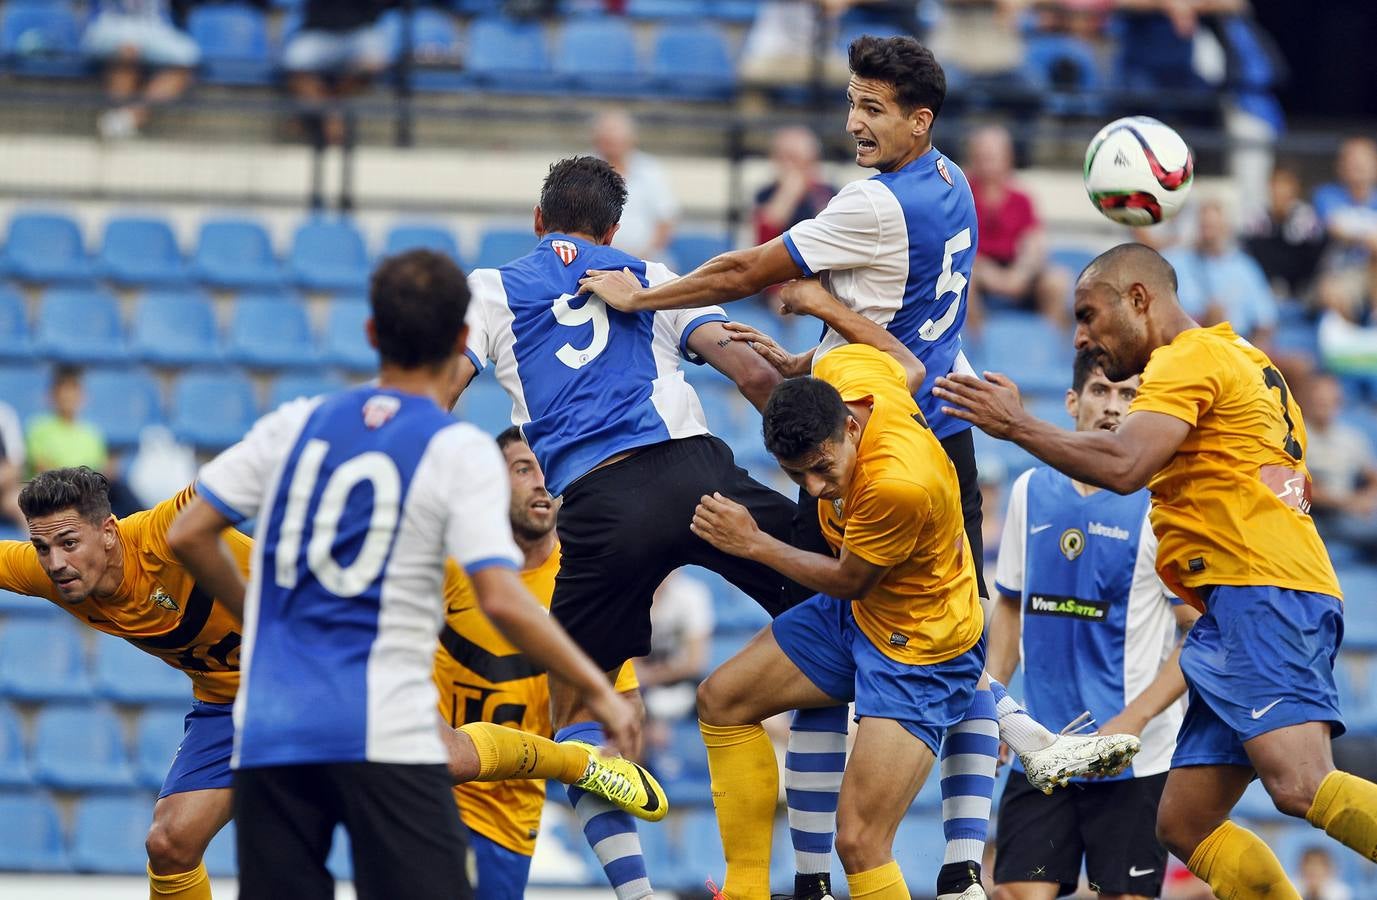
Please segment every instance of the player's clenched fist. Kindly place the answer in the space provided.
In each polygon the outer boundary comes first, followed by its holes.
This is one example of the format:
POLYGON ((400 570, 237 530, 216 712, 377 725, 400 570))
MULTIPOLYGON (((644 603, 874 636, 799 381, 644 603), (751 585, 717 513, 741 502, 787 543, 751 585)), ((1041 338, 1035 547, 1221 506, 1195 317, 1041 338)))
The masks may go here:
POLYGON ((690 527, 692 532, 721 551, 749 558, 751 546, 761 533, 757 523, 745 507, 719 493, 702 497, 695 511, 690 527))

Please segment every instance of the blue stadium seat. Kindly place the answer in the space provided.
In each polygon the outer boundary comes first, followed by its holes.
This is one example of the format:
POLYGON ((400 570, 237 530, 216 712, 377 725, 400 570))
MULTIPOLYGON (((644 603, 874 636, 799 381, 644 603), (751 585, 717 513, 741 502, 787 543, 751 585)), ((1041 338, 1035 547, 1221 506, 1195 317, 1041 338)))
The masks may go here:
POLYGON ((626 4, 626 14, 634 18, 700 20, 711 15, 710 3, 705 0, 629 0, 626 4))
MULTIPOLYGON (((925 893, 931 890, 941 866, 946 843, 940 814, 924 813, 911 813, 902 820, 895 838, 894 855, 903 870, 907 884, 914 892, 925 893)), ((933 772, 929 777, 930 782, 936 780, 937 773, 933 772)))
POLYGON ((504 390, 493 378, 476 378, 462 394, 455 410, 455 416, 464 421, 471 423, 490 434, 496 435, 511 425, 512 402, 504 390))
POLYGON ((1035 89, 1043 95, 1048 111, 1055 115, 1098 115, 1105 105, 1095 94, 1103 87, 1099 61, 1094 46, 1072 35, 1037 32, 1026 37, 1023 63, 1020 75, 1026 85, 1035 89))
POLYGON ((57 361, 87 364, 123 362, 128 356, 121 323, 118 301, 110 292, 103 288, 62 287, 47 290, 39 309, 35 330, 35 350, 43 355, 57 361))
POLYGON ((713 635, 710 649, 708 670, 713 671, 739 652, 751 638, 750 634, 738 632, 718 632, 713 635))
POLYGON ((1234 807, 1234 814, 1255 822, 1285 821, 1287 817, 1276 809, 1275 805, 1260 780, 1254 780, 1249 785, 1234 807))
MULTIPOLYGON (((1377 735, 1377 659, 1369 653, 1345 653, 1339 655, 1335 671, 1340 707, 1349 734, 1377 735)), ((1353 617, 1371 616, 1370 610, 1365 608, 1356 613, 1353 617)), ((1363 602, 1366 608, 1372 605, 1369 600, 1363 602)))
POLYGON ((695 25, 676 24, 662 28, 656 37, 650 63, 651 84, 657 93, 692 99, 725 99, 731 97, 736 85, 736 70, 729 53, 725 35, 715 26, 708 22, 695 25))
POLYGON ((94 369, 87 372, 84 382, 86 402, 82 415, 104 434, 107 444, 116 449, 126 449, 137 445, 143 427, 161 421, 161 404, 158 386, 153 377, 146 372, 136 369, 123 368, 119 369, 94 369))
POLYGON ((193 6, 188 16, 187 29, 202 51, 201 74, 206 82, 215 84, 254 85, 269 84, 273 74, 266 19, 262 11, 241 2, 193 6))
POLYGON ((0 630, 0 694, 24 701, 41 701, 83 698, 90 695, 91 687, 87 672, 84 650, 74 624, 64 617, 60 619, 13 620, 5 622, 0 630))
POLYGON ((14 289, 7 285, 0 284, 0 359, 21 360, 31 358, 32 348, 26 303, 21 295, 14 289))
POLYGON ((143 787, 154 789, 160 788, 182 739, 185 729, 186 708, 157 707, 148 709, 141 715, 135 737, 133 762, 137 781, 143 787))
POLYGON ((0 792, 0 869, 33 872, 65 872, 71 868, 64 844, 59 812, 55 804, 46 794, 39 792, 0 792))
POLYGON ((93 683, 97 696, 122 704, 174 704, 183 709, 189 706, 192 696, 191 684, 187 676, 168 665, 160 659, 142 650, 125 640, 108 635, 97 638, 93 668, 93 683))
POLYGON ((236 371, 189 372, 179 379, 173 391, 170 426, 178 440, 206 450, 220 450, 241 439, 255 420, 255 403, 252 385, 244 375, 236 371))
POLYGON ((280 288, 286 281, 285 270, 275 256, 268 233, 258 221, 245 219, 214 219, 202 224, 192 267, 194 276, 205 284, 215 287, 233 289, 265 289, 280 288))
MULTIPOLYGON (((0 616, 6 617, 12 622, 14 617, 37 618, 56 618, 63 613, 59 607, 45 598, 32 597, 5 590, 0 590, 0 616)), ((26 539, 19 534, 10 539, 26 539)))
POLYGON ((1370 566, 1343 568, 1338 571, 1340 586, 1346 600, 1345 628, 1343 642, 1343 649, 1377 652, 1377 568, 1370 566))
POLYGON ((74 818, 71 859, 73 868, 81 872, 144 875, 147 857, 144 842, 152 817, 153 797, 145 793, 120 793, 88 796, 79 801, 74 818))
POLYGON ((696 805, 711 806, 711 790, 706 751, 696 721, 690 717, 671 724, 668 746, 652 755, 651 764, 656 776, 661 782, 674 806, 681 809, 696 805))
POLYGON ((721 873, 725 871, 725 862, 721 844, 721 840, 714 813, 711 809, 693 809, 685 812, 681 835, 683 839, 680 851, 682 859, 696 867, 701 872, 721 873))
POLYGON ((496 268, 530 252, 537 245, 537 237, 528 229, 489 229, 482 234, 475 268, 496 268))
POLYGON ((235 823, 231 819, 212 840, 203 857, 203 861, 210 876, 214 878, 228 878, 237 876, 236 839, 235 823))
POLYGON ((268 408, 275 409, 282 404, 301 397, 308 398, 338 390, 344 387, 346 383, 341 377, 319 372, 280 375, 274 381, 270 389, 268 408))
POLYGON ((396 224, 389 230, 385 243, 384 255, 390 256, 414 249, 428 249, 448 255, 462 267, 463 261, 455 236, 448 228, 440 225, 418 224, 396 224))
POLYGON ((289 265, 296 283, 309 290, 328 291, 360 291, 366 288, 370 270, 363 236, 351 222, 345 219, 312 218, 302 223, 295 233, 289 259, 289 265))
POLYGON ((13 408, 22 420, 46 409, 50 378, 49 373, 45 367, 32 365, 0 365, 0 397, 13 408))
POLYGON ((300 301, 274 296, 239 296, 226 339, 226 352, 229 359, 247 366, 273 368, 317 366, 319 360, 305 306, 300 301))
POLYGON ((759 0, 708 0, 712 17, 723 21, 741 23, 749 23, 754 21, 758 13, 759 0))
POLYGON ((550 62, 543 29, 538 21, 519 22, 497 17, 477 19, 470 28, 468 38, 469 54, 466 60, 466 71, 476 84, 488 89, 502 91, 549 91, 557 89, 550 81, 550 62))
POLYGON ((66 2, 34 3, 16 3, 10 2, 0 13, 0 56, 16 74, 37 77, 79 77, 86 74, 88 66, 80 53, 80 20, 66 2))
MULTIPOLYGON (((713 257, 732 249, 731 241, 725 237, 716 235, 699 233, 686 233, 675 236, 669 246, 669 252, 673 259, 673 263, 680 274, 688 273, 713 257)), ((734 313, 738 310, 734 306, 728 313, 734 313)))
MULTIPOLYGON (((467 86, 469 81, 460 66, 462 57, 458 32, 453 18, 444 10, 419 5, 410 15, 411 31, 412 84, 417 90, 443 92, 459 90, 467 86)), ((381 21, 389 33, 393 60, 401 60, 403 29, 407 16, 398 9, 384 14, 381 21)))
POLYGON ((21 724, 18 715, 8 703, 0 703, 0 788, 27 787, 33 785, 33 775, 22 738, 21 724))
POLYGON ((360 299, 337 299, 331 302, 322 339, 322 362, 348 370, 358 372, 370 372, 376 370, 378 363, 377 352, 368 344, 365 332, 365 323, 371 314, 369 303, 360 299))
POLYGON ((6 243, 0 257, 0 270, 26 282, 41 283, 87 281, 92 277, 94 270, 91 260, 87 257, 81 231, 75 220, 65 214, 32 212, 16 214, 11 218, 6 243))
POLYGON ((635 37, 631 27, 624 19, 596 16, 566 21, 557 43, 553 67, 554 75, 576 91, 618 96, 633 95, 640 91, 643 81, 639 73, 635 37))
POLYGON ((157 365, 183 365, 204 364, 219 360, 221 355, 215 313, 208 297, 196 290, 159 290, 146 293, 135 308, 130 337, 130 354, 136 359, 157 365))
POLYGON ((99 275, 117 283, 129 285, 162 285, 183 284, 188 280, 189 270, 169 223, 161 218, 120 216, 109 219, 106 224, 101 250, 97 262, 99 275))
POLYGON ((119 719, 107 706, 93 704, 50 704, 40 709, 35 722, 33 749, 34 776, 38 783, 60 790, 104 790, 132 787, 135 781, 119 719))
POLYGON ((1025 393, 1061 393, 1070 382, 1074 352, 1071 338, 1037 314, 1007 312, 989 317, 978 343, 979 352, 971 355, 977 367, 1002 371, 1016 382, 1025 393))
POLYGON ((708 585, 713 599, 715 632, 740 632, 753 633, 769 623, 769 617, 757 603, 717 573, 696 566, 685 569, 686 573, 708 585))

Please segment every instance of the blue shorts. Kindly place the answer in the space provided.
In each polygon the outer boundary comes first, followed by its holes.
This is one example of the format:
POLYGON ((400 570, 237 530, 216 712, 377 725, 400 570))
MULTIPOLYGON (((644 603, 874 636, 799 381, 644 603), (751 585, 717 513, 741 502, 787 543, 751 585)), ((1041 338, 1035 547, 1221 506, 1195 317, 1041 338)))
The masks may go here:
POLYGON ((469 829, 469 843, 474 859, 476 872, 475 895, 486 900, 520 900, 525 894, 532 857, 509 849, 474 831, 469 829))
POLYGON ((209 789, 230 788, 232 780, 230 764, 234 731, 232 716, 233 704, 216 704, 194 700, 190 711, 185 718, 185 731, 159 794, 160 799, 171 794, 209 789))
POLYGON ((1310 721, 1330 722, 1334 738, 1344 733, 1333 670, 1343 633, 1342 603, 1336 598, 1322 594, 1262 586, 1217 586, 1205 591, 1207 610, 1188 634, 1179 661, 1189 689, 1189 703, 1178 737, 1172 767, 1225 764, 1251 766, 1242 743, 1269 731, 1310 721))
POLYGON ((915 665, 894 661, 873 644, 856 623, 850 602, 819 593, 782 614, 771 624, 773 635, 780 648, 815 686, 840 701, 855 701, 856 718, 867 717, 895 719, 936 754, 946 728, 961 721, 969 710, 984 666, 985 642, 983 637, 973 648, 947 661, 929 665, 915 665))

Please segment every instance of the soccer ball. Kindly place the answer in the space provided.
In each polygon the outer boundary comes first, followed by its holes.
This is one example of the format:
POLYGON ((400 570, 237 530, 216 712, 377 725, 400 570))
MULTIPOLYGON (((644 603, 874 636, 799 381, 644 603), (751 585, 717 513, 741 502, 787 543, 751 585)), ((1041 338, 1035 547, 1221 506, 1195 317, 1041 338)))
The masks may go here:
POLYGON ((1133 226, 1145 226, 1162 222, 1179 212, 1189 194, 1193 179, 1193 159, 1189 147, 1175 130, 1154 118, 1137 116, 1119 119, 1107 125, 1094 136, 1087 149, 1084 166, 1084 183, 1091 202, 1105 216, 1118 223, 1133 226))

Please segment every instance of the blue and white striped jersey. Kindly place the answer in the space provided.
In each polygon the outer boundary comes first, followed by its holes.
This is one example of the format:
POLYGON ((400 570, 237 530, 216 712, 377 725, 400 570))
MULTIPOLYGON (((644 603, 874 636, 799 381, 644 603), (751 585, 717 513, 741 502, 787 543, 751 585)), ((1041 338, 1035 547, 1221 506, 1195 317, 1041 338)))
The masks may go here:
POLYGON ((679 369, 680 358, 689 358, 687 338, 701 323, 727 320, 719 307, 627 314, 608 307, 599 297, 578 294, 578 281, 588 269, 629 269, 645 284, 658 284, 675 276, 663 265, 636 259, 619 250, 566 235, 550 234, 529 254, 499 269, 477 269, 468 276, 472 297, 468 315, 470 360, 480 369, 491 359, 497 379, 513 400, 512 416, 542 466, 551 494, 559 495, 573 481, 615 454, 668 440, 705 434, 708 430, 699 399, 679 369))
POLYGON ((436 689, 431 675, 436 638, 443 620, 442 578, 448 555, 472 572, 490 565, 517 566, 521 558, 508 522, 509 482, 502 456, 491 438, 470 425, 456 422, 429 398, 367 385, 288 403, 262 418, 244 439, 203 467, 197 484, 200 495, 235 522, 258 516, 250 584, 246 599, 241 686, 234 706, 236 767, 360 761, 418 764, 443 763, 447 757, 435 727, 436 689))
MULTIPOLYGON (((1145 489, 1126 496, 1101 489, 1083 497, 1068 476, 1045 466, 1025 471, 1013 485, 994 579, 1000 593, 1021 598, 1023 685, 1025 704, 1032 716, 1055 730, 1088 709, 1102 725, 1120 712, 1153 681, 1177 641, 1177 623, 1171 607, 1176 603, 1155 572, 1156 540, 1148 521, 1149 495, 1145 489)), ((1183 702, 1176 703, 1153 719, 1141 734, 1142 748, 1124 778, 1151 775, 1168 770, 1183 712, 1183 702)))
MULTIPOLYGON (((955 371, 972 372, 962 350, 961 330, 966 317, 965 294, 977 248, 978 232, 973 199, 964 172, 934 147, 904 168, 850 184, 841 190, 821 213, 790 228, 783 240, 796 263, 808 276, 820 272, 828 289, 847 306, 884 327, 902 341, 927 367, 927 377, 915 397, 934 434, 940 439, 971 427, 965 421, 944 415, 930 390, 935 378, 955 371)), ((846 340, 829 329, 824 332, 815 360, 846 340)))

